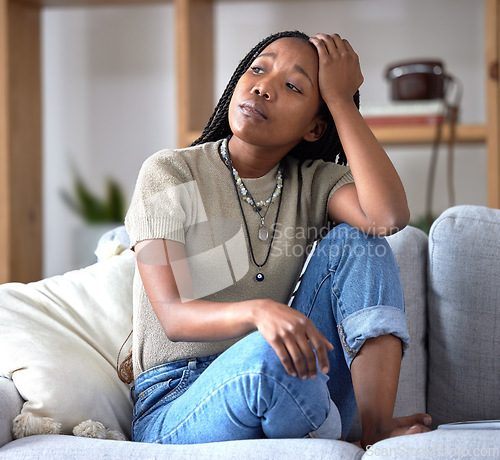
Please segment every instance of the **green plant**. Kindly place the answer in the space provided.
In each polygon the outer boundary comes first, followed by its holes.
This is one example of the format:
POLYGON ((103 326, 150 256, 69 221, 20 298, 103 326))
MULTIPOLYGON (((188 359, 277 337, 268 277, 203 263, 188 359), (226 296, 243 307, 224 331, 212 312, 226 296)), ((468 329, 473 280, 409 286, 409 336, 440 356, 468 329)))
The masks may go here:
POLYGON ((106 181, 106 195, 102 198, 92 193, 79 175, 75 175, 74 196, 65 191, 62 192, 62 198, 74 212, 81 216, 86 222, 94 224, 99 223, 123 223, 126 211, 126 205, 123 191, 118 183, 109 177, 106 181))
POLYGON ((438 216, 430 215, 432 216, 420 215, 422 216, 418 216, 413 220, 411 220, 409 224, 424 231, 425 233, 429 234, 430 228, 432 224, 434 221, 438 216))

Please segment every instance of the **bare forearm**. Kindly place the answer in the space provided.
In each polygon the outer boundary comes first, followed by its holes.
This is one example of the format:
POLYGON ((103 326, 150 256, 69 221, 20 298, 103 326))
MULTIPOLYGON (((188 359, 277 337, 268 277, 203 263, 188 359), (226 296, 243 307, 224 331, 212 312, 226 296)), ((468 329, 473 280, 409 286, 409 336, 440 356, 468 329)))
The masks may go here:
POLYGON ((318 359, 321 371, 328 372, 329 366, 327 351, 334 349, 332 344, 317 330, 312 321, 301 313, 283 304, 267 299, 262 299, 231 303, 226 303, 203 301, 192 301, 182 305, 168 305, 165 309, 154 307, 168 337, 174 341, 219 341, 239 337, 257 329, 276 352, 286 370, 291 374, 303 378, 314 378, 317 373, 316 359, 318 359))
POLYGON ((186 260, 184 245, 178 242, 165 240, 146 240, 136 244, 137 264, 144 287, 154 311, 168 338, 173 341, 221 341, 242 336, 257 329, 274 349, 286 369, 290 374, 305 378, 316 376, 316 355, 322 369, 326 372, 329 366, 327 351, 333 347, 316 328, 309 318, 284 304, 268 299, 260 299, 226 303, 201 300, 194 298, 191 279, 186 260), (175 260, 175 271, 171 266, 175 260))
POLYGON ((366 232, 384 235, 404 227, 410 218, 404 190, 398 175, 386 154, 360 114, 353 100, 353 96, 363 82, 359 59, 350 43, 336 34, 318 34, 310 39, 318 51, 319 63, 318 80, 322 97, 329 109, 334 121, 355 181, 355 185, 341 187, 329 201, 329 215, 332 220, 339 222, 346 222, 366 232))
POLYGON ((388 156, 375 137, 352 101, 336 101, 329 104, 345 153, 355 181, 360 207, 367 218, 376 226, 391 226, 402 228, 408 223, 409 214, 405 191, 398 175, 388 156))
POLYGON ((241 336, 255 328, 251 318, 259 301, 252 301, 228 303, 200 300, 195 297, 191 277, 183 244, 173 241, 156 239, 143 241, 136 245, 137 265, 146 293, 154 311, 167 336, 173 341, 219 341, 241 336))
POLYGON ((193 300, 188 302, 154 302, 153 308, 169 339, 173 341, 206 342, 221 341, 242 336, 256 329, 253 320, 253 313, 259 301, 249 301, 229 303, 193 300))

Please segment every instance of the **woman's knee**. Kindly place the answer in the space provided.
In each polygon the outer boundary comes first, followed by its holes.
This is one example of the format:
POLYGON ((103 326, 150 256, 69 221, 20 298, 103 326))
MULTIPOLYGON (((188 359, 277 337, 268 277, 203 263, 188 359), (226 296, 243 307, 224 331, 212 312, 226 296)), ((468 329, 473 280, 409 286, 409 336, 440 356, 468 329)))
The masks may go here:
POLYGON ((398 263, 385 237, 368 235, 346 224, 342 224, 333 229, 327 236, 329 247, 329 268, 333 275, 332 282, 332 291, 337 299, 343 299, 338 305, 340 309, 348 306, 359 308, 371 307, 378 305, 391 305, 403 309, 404 301, 398 263))
POLYGON ((395 261, 394 256, 386 238, 367 234, 347 224, 343 223, 333 228, 323 239, 318 247, 323 255, 327 255, 333 263, 337 262, 347 257, 353 257, 359 260, 375 259, 382 260, 388 259, 392 265, 395 261))
POLYGON ((279 373, 286 372, 275 351, 262 335, 257 331, 248 335, 239 341, 228 350, 239 362, 245 363, 245 370, 251 370, 256 372, 273 373, 279 373))
POLYGON ((269 377, 287 386, 287 382, 290 383, 301 380, 297 377, 291 376, 286 370, 275 351, 272 347, 259 332, 254 332, 238 342, 232 348, 233 355, 241 363, 245 363, 244 369, 244 373, 251 373, 257 375, 269 377))

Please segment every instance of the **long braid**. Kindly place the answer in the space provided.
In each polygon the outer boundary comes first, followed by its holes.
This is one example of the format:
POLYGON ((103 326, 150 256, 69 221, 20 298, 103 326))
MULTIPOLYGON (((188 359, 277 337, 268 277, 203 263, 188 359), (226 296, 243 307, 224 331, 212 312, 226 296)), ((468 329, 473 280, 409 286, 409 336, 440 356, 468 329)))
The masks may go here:
MULTIPOLYGON (((298 38, 308 41, 310 36, 298 31, 286 31, 273 34, 263 40, 250 50, 244 58, 238 65, 225 89, 200 137, 193 142, 192 146, 214 141, 224 138, 231 134, 228 117, 229 105, 235 88, 241 76, 247 71, 251 64, 268 45, 281 38, 298 38)), ((302 141, 288 153, 292 156, 301 160, 310 159, 320 159, 346 165, 347 160, 332 117, 327 107, 324 103, 319 113, 327 123, 327 127, 322 137, 315 142, 302 141)), ((359 90, 353 97, 357 107, 359 108, 359 90)))

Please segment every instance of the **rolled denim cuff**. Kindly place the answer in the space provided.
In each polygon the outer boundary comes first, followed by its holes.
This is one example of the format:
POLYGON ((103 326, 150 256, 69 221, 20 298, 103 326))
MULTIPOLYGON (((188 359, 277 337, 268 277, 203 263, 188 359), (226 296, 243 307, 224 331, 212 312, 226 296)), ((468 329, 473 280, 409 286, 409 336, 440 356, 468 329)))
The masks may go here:
POLYGON ((410 343, 409 326, 406 314, 400 309, 395 307, 382 305, 365 308, 349 315, 338 324, 338 331, 342 344, 345 358, 349 367, 362 346, 367 339, 391 334, 399 338, 402 342, 403 356, 410 343))

